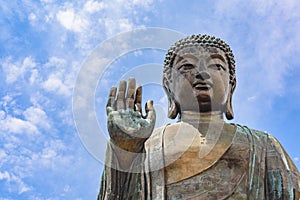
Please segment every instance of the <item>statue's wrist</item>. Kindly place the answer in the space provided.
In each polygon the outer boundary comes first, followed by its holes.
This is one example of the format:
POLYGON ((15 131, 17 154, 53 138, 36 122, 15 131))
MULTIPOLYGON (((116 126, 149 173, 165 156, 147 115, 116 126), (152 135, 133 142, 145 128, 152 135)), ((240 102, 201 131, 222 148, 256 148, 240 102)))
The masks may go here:
POLYGON ((125 146, 125 144, 115 144, 115 142, 111 140, 110 142, 110 146, 113 152, 112 157, 113 155, 113 159, 116 159, 117 163, 118 163, 119 171, 130 171, 131 167, 132 169, 132 164, 139 154, 144 153, 144 143, 140 144, 133 144, 128 147, 128 142, 125 146))
POLYGON ((120 141, 112 140, 111 138, 111 142, 113 146, 114 150, 114 151, 118 152, 122 152, 122 154, 129 153, 127 154, 134 153, 140 153, 144 151, 144 143, 146 139, 140 139, 126 140, 120 141))

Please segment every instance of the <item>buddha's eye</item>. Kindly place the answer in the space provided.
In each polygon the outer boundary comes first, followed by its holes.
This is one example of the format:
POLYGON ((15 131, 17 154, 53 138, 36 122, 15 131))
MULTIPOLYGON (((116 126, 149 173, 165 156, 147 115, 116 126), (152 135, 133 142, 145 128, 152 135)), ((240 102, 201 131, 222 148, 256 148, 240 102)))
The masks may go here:
POLYGON ((226 71, 226 69, 223 65, 219 64, 212 64, 207 67, 210 69, 219 70, 220 71, 221 70, 226 71))
POLYGON ((187 71, 195 68, 194 65, 187 63, 183 64, 178 67, 178 70, 183 71, 187 71))

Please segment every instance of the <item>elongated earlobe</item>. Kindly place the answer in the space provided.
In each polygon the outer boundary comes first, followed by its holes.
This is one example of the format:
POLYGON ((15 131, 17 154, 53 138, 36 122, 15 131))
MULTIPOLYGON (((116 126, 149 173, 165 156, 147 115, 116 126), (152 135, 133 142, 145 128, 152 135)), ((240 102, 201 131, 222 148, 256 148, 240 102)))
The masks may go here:
POLYGON ((174 100, 173 100, 169 97, 168 96, 169 101, 168 102, 168 117, 171 119, 175 119, 177 117, 178 113, 178 108, 174 100))
POLYGON ((174 96, 169 87, 169 83, 167 79, 164 76, 163 81, 163 87, 168 97, 168 117, 171 119, 175 119, 177 116, 179 112, 179 110, 178 106, 175 101, 174 98, 174 96))
POLYGON ((226 106, 226 110, 225 114, 227 119, 230 120, 234 118, 234 114, 232 104, 232 99, 233 93, 235 89, 236 85, 236 84, 235 80, 231 85, 231 90, 228 95, 226 106))
POLYGON ((232 99, 231 101, 232 97, 229 97, 231 98, 227 100, 226 111, 226 113, 225 114, 227 119, 230 120, 234 118, 234 115, 232 107, 232 99))

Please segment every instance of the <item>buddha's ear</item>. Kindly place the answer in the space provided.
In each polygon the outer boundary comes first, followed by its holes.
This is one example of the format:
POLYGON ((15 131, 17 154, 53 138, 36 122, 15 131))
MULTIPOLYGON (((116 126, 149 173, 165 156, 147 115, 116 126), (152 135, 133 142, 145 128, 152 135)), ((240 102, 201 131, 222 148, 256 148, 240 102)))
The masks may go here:
POLYGON ((227 119, 230 120, 234 118, 234 116, 232 104, 232 99, 233 93, 235 89, 236 85, 236 84, 235 80, 234 82, 229 85, 231 85, 231 89, 229 93, 228 94, 226 106, 226 110, 225 114, 227 119))
POLYGON ((163 87, 166 93, 167 93, 168 99, 168 117, 171 119, 175 119, 177 116, 179 112, 178 106, 174 98, 174 96, 170 89, 168 80, 165 78, 163 78, 163 87))
POLYGON ((179 112, 178 111, 178 107, 176 103, 173 99, 172 97, 168 97, 168 117, 171 119, 175 119, 177 116, 179 112))

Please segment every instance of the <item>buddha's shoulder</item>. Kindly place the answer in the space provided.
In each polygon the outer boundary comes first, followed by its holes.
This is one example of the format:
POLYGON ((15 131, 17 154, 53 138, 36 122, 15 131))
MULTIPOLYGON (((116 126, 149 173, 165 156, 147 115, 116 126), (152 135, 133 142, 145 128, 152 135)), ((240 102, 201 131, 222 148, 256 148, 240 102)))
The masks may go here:
POLYGON ((153 145, 158 144, 162 142, 162 140, 169 138, 172 138, 179 135, 185 134, 185 136, 188 136, 189 134, 194 135, 199 132, 193 126, 187 123, 183 122, 176 122, 178 123, 168 124, 166 125, 161 127, 155 128, 151 136, 147 139, 146 144, 147 145, 153 145))
POLYGON ((164 135, 164 139, 167 140, 175 138, 179 139, 180 138, 184 139, 191 138, 195 138, 193 137, 202 135, 194 126, 188 123, 184 122, 179 122, 171 124, 165 126, 163 133, 164 135))
POLYGON ((248 126, 237 124, 231 124, 234 125, 236 127, 237 131, 238 132, 245 135, 246 136, 251 137, 255 139, 263 139, 267 140, 271 138, 275 138, 273 136, 265 131, 261 131, 256 129, 250 128, 248 126))
POLYGON ((164 133, 175 133, 179 130, 192 130, 196 129, 190 124, 185 122, 178 122, 171 124, 167 124, 163 126, 156 128, 154 130, 152 135, 154 136, 163 132, 164 133))
POLYGON ((197 129, 192 125, 188 123, 184 122, 177 122, 175 123, 166 125, 165 128, 165 133, 171 134, 175 134, 179 131, 185 131, 183 132, 192 131, 196 131, 197 129))
POLYGON ((264 148, 272 149, 278 152, 285 152, 284 148, 282 146, 278 140, 271 134, 266 131, 262 131, 237 124, 234 125, 237 127, 237 134, 248 139, 249 143, 254 144, 257 146, 261 146, 264 148))

